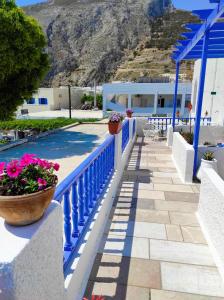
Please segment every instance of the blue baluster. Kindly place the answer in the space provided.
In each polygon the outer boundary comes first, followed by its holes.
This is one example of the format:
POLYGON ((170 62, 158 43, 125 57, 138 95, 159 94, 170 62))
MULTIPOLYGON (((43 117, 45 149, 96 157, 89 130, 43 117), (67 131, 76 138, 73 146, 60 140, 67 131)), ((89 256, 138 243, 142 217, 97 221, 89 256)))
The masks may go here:
POLYGON ((80 226, 84 226, 85 222, 84 213, 84 194, 83 179, 83 175, 81 175, 79 179, 79 224, 80 226))
POLYGON ((87 169, 84 174, 84 216, 88 216, 89 214, 89 178, 88 169, 87 169))
POLYGON ((103 188, 103 183, 104 179, 103 174, 103 151, 100 155, 100 170, 101 168, 100 175, 100 192, 103 188))
POLYGON ((94 171, 93 175, 94 185, 94 193, 93 191, 94 195, 93 200, 96 201, 97 201, 97 177, 98 179, 97 174, 97 159, 95 159, 94 162, 94 166, 93 171, 94 171))
POLYGON ((77 237, 79 236, 78 219, 78 199, 77 186, 77 182, 75 182, 72 186, 72 215, 73 227, 73 231, 72 235, 73 237, 77 237))
POLYGON ((98 156, 97 161, 97 169, 96 167, 97 175, 97 198, 99 197, 100 193, 100 181, 101 173, 100 160, 100 156, 98 156))
POLYGON ((94 195, 93 196, 94 190, 94 183, 93 176, 94 178, 93 173, 93 164, 91 164, 89 168, 89 207, 92 208, 94 207, 93 199, 94 195))
POLYGON ((70 192, 69 190, 65 192, 64 197, 64 207, 63 205, 64 213, 64 227, 65 241, 64 250, 66 251, 70 251, 72 250, 71 233, 71 214, 70 197, 70 192))

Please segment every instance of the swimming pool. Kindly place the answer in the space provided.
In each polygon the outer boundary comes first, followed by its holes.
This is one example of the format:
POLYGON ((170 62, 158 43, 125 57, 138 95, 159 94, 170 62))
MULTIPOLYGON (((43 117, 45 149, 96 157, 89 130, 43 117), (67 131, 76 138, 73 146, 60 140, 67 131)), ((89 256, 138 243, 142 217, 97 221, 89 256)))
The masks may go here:
POLYGON ((27 153, 31 153, 35 154, 39 157, 45 159, 55 162, 58 162, 61 166, 59 173, 58 171, 59 182, 61 181, 81 163, 86 156, 90 153, 104 140, 107 133, 107 125, 103 124, 84 124, 76 126, 55 133, 50 135, 22 145, 0 152, 0 161, 4 161, 7 162, 13 159, 19 159, 23 154, 27 153))

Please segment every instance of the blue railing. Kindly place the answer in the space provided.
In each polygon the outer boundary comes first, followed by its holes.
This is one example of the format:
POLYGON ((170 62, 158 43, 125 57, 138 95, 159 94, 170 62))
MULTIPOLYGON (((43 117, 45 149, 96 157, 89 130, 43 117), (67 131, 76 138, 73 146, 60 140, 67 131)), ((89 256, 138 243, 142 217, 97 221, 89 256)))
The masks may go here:
POLYGON ((124 121, 122 128, 122 153, 123 153, 128 143, 129 139, 129 121, 128 119, 124 121))
POLYGON ((99 201, 102 197, 113 173, 114 173, 115 141, 115 136, 109 136, 102 145, 101 145, 74 170, 57 188, 54 197, 58 202, 62 203, 64 211, 64 270, 68 265, 71 258, 79 245, 82 238, 85 233, 89 223, 92 221, 92 217, 98 206, 99 201))
MULTIPOLYGON (((152 124, 156 126, 156 129, 161 129, 159 130, 167 131, 168 126, 172 124, 172 118, 170 117, 149 117, 148 120, 149 124, 152 124)), ((182 118, 176 118, 175 125, 188 125, 191 123, 193 126, 195 122, 195 118, 184 118, 180 117, 182 118)), ((211 122, 211 118, 209 117, 204 117, 202 118, 201 119, 201 125, 209 126, 211 122)))
POLYGON ((135 133, 136 129, 136 119, 134 119, 133 122, 132 134, 132 138, 134 138, 135 133))

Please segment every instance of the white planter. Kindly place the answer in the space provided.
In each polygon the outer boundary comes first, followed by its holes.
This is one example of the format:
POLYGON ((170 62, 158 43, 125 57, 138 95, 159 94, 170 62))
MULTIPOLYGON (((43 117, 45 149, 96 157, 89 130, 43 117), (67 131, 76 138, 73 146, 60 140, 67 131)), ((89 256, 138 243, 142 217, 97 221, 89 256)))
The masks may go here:
POLYGON ((201 180, 203 169, 206 168, 212 169, 216 171, 216 172, 218 171, 217 166, 217 160, 215 159, 211 160, 213 161, 204 160, 206 159, 201 159, 201 166, 200 166, 198 171, 197 173, 197 177, 200 181, 201 180))

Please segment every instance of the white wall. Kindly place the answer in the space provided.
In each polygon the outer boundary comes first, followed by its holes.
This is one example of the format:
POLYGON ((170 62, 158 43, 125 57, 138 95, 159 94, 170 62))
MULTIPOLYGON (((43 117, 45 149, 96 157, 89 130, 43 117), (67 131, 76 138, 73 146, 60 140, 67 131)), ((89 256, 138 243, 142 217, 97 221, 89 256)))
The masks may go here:
MULTIPOLYGON (((212 121, 218 124, 223 125, 224 121, 224 92, 223 77, 224 63, 224 59, 208 59, 207 66, 205 82, 204 93, 202 112, 203 117, 207 110, 209 114, 212 118, 212 121), (210 95, 213 91, 217 93, 216 95, 210 95)), ((192 101, 193 107, 192 112, 195 113, 199 83, 201 63, 201 60, 197 60, 195 63, 193 80, 192 85, 192 101)))
POLYGON ((3 300, 51 300, 62 300, 64 296, 63 258, 62 245, 62 230, 63 226, 62 219, 62 210, 60 205, 56 202, 52 202, 42 219, 36 223, 25 227, 15 227, 5 224, 3 219, 0 218, 0 281, 0 299, 3 300))
POLYGON ((172 156, 173 160, 178 172, 180 177, 183 182, 188 183, 192 182, 193 172, 194 155, 194 151, 193 146, 188 144, 184 138, 177 132, 176 131, 173 135, 172 156))
POLYGON ((224 281, 224 216, 224 182, 214 170, 210 169, 205 169, 202 176, 202 180, 200 194, 199 206, 197 215, 203 232, 205 237, 212 252, 215 261, 221 275, 224 281))

